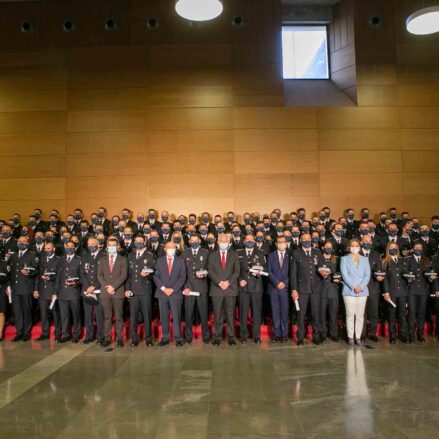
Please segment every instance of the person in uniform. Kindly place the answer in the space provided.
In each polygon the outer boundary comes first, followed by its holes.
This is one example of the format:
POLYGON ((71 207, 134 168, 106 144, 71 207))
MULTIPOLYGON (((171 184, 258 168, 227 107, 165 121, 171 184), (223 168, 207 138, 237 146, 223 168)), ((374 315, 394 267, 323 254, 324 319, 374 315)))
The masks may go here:
POLYGON ((182 257, 186 264, 186 280, 183 291, 184 299, 185 325, 185 337, 186 343, 191 343, 193 338, 193 325, 195 306, 196 304, 200 315, 202 338, 204 343, 210 343, 210 333, 208 323, 208 287, 207 274, 209 255, 209 250, 201 247, 200 237, 197 235, 192 235, 189 240, 189 247, 182 252, 182 257), (200 296, 193 296, 190 292, 197 292, 200 296))
POLYGON ((5 259, 3 254, 0 253, 0 341, 4 340, 3 339, 3 334, 5 322, 6 302, 6 290, 9 284, 10 276, 10 267, 9 262, 5 259))
POLYGON ((244 237, 244 249, 237 250, 240 263, 239 287, 239 307, 241 338, 241 343, 246 343, 249 336, 248 327, 248 316, 249 308, 251 308, 253 324, 252 326, 254 343, 261 344, 262 299, 264 288, 261 273, 266 271, 266 264, 264 252, 255 248, 256 243, 253 235, 249 234, 244 237), (249 270, 255 270, 260 272, 252 272, 249 270))
POLYGON ((138 325, 139 327, 139 314, 142 313, 145 335, 145 342, 146 346, 153 346, 152 319, 152 280, 155 267, 155 258, 153 254, 147 251, 145 239, 144 235, 137 235, 134 240, 134 249, 128 256, 128 276, 125 285, 125 297, 129 299, 130 317, 131 348, 139 345, 138 325))

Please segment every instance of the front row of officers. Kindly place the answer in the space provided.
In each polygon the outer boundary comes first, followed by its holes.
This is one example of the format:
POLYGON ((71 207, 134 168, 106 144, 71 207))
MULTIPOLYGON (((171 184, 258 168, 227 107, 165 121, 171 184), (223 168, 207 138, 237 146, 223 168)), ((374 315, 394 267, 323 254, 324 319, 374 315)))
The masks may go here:
MULTIPOLYGON (((264 290, 269 297, 272 322, 273 342, 286 342, 288 338, 290 309, 297 310, 297 345, 303 344, 306 337, 305 320, 309 314, 312 322, 312 340, 314 344, 325 343, 327 336, 339 342, 340 334, 337 319, 339 314, 341 286, 349 281, 340 274, 340 260, 335 254, 332 241, 325 242, 320 249, 312 245, 311 234, 304 233, 296 250, 290 253, 284 236, 276 238, 276 250, 267 254, 256 247, 255 237, 250 234, 245 237, 244 248, 234 251, 228 234, 220 234, 213 249, 203 248, 198 234, 190 235, 188 248, 180 252, 173 241, 165 243, 163 255, 157 258, 147 250, 144 235, 135 236, 133 250, 127 257, 120 253, 120 243, 116 237, 108 237, 105 253, 96 238, 89 237, 86 250, 78 257, 73 241, 65 244, 65 256, 56 256, 53 242, 45 242, 43 251, 37 254, 30 250, 28 239, 22 236, 17 241, 18 250, 9 259, 0 261, 0 315, 3 320, 7 300, 13 303, 16 331, 15 341, 29 341, 32 327, 32 297, 38 299, 41 316, 42 332, 39 340, 49 339, 50 313, 54 322, 56 340, 61 343, 71 340, 76 344, 80 339, 82 327, 82 311, 85 328, 84 345, 96 340, 104 347, 111 345, 114 317, 117 346, 123 346, 123 310, 125 297, 129 300, 131 346, 137 346, 140 340, 138 335, 139 317, 143 317, 146 346, 153 346, 152 305, 153 294, 158 301, 162 331, 160 346, 169 345, 171 312, 173 336, 177 346, 192 342, 196 307, 200 318, 203 343, 221 344, 225 318, 228 344, 235 345, 235 312, 238 299, 241 342, 246 343, 249 337, 248 318, 251 309, 253 341, 261 343, 261 319, 264 290), (208 327, 209 295, 213 306, 214 326, 212 339, 208 327), (180 324, 184 315, 184 334, 180 324)), ((365 323, 360 337, 377 341, 377 329, 380 306, 384 304, 387 310, 390 342, 395 344, 398 334, 401 342, 423 341, 428 299, 432 296, 437 316, 439 311, 439 255, 430 259, 424 256, 422 244, 414 244, 412 256, 403 258, 396 242, 388 242, 384 258, 373 249, 370 235, 347 245, 348 254, 340 259, 351 258, 350 248, 360 247, 360 254, 368 260, 370 268, 366 314, 369 322, 368 335, 365 323)), ((437 324, 436 334, 439 338, 439 329, 437 324)))

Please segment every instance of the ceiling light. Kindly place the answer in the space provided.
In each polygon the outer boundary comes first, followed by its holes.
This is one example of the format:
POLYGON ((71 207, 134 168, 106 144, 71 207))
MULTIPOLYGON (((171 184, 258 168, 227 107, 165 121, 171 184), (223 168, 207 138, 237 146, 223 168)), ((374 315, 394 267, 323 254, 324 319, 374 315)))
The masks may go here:
POLYGON ((412 14, 407 18, 406 23, 406 27, 409 32, 413 34, 420 35, 425 35, 434 33, 439 32, 439 6, 434 6, 432 7, 424 8, 417 11, 412 14))
POLYGON ((204 21, 211 20, 217 17, 221 14, 223 10, 223 6, 222 1, 218 0, 177 0, 175 7, 177 14, 186 19, 193 21, 204 21))

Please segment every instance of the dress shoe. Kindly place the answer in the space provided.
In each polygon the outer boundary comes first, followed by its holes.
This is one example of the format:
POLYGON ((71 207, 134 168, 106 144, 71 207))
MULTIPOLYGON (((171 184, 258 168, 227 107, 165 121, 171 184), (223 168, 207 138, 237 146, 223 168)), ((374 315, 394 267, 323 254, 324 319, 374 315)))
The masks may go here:
POLYGON ((247 338, 241 338, 241 340, 240 340, 242 344, 246 344, 247 342, 247 338))
POLYGON ((283 343, 287 343, 288 339, 288 337, 280 337, 280 342, 283 343))
POLYGON ((26 335, 28 336, 24 336, 22 339, 22 342, 26 342, 30 340, 31 339, 30 335, 26 335))
POLYGON ((86 345, 93 342, 93 340, 91 339, 85 339, 81 341, 82 346, 83 345, 86 345))
POLYGON ((424 343, 426 341, 423 335, 418 335, 417 338, 418 342, 424 343))
POLYGON ((146 339, 145 342, 146 346, 149 347, 153 346, 153 343, 151 339, 146 339))
POLYGON ((396 344, 396 340, 393 336, 392 339, 391 337, 389 341, 390 343, 391 344, 396 344))
POLYGON ((131 347, 137 347, 139 343, 139 341, 131 341, 130 346, 131 347))
POLYGON ((341 342, 340 341, 340 337, 338 336, 331 336, 331 340, 337 343, 341 342))
POLYGON ((161 347, 168 345, 169 345, 169 341, 167 340, 163 340, 163 339, 159 342, 158 346, 161 347))
POLYGON ((280 337, 274 336, 271 341, 274 343, 276 343, 280 341, 280 337))
POLYGON ((183 340, 177 340, 176 342, 176 346, 179 347, 183 347, 184 345, 184 344, 183 340))
POLYGON ((356 340, 357 347, 358 346, 360 347, 364 346, 364 342, 360 339, 356 340))
POLYGON ((117 347, 120 348, 124 347, 124 345, 123 340, 119 339, 118 341, 117 339, 117 347))
POLYGON ((409 338, 407 337, 402 337, 401 340, 402 343, 407 344, 409 343, 409 338))
POLYGON ((355 343, 354 344, 354 340, 349 338, 348 341, 348 343, 349 347, 353 347, 355 343))
POLYGON ((72 341, 73 344, 75 344, 79 343, 79 338, 73 338, 72 341))
POLYGON ((254 341, 255 344, 261 344, 261 339, 259 338, 255 338, 254 341))
POLYGON ((319 338, 313 338, 312 341, 313 344, 317 346, 321 344, 321 342, 319 338))
POLYGON ((60 338, 60 341, 58 341, 62 344, 67 342, 71 340, 71 338, 69 337, 63 337, 65 338, 60 338))
POLYGON ((191 339, 193 338, 189 338, 185 339, 185 341, 187 344, 191 344, 193 340, 191 339))
POLYGON ((101 347, 105 348, 109 346, 110 346, 111 342, 108 340, 103 340, 100 345, 101 345, 101 347))
POLYGON ((229 336, 228 341, 229 346, 234 346, 236 345, 236 341, 234 337, 230 337, 229 336))
POLYGON ((205 338, 204 340, 203 338, 203 343, 206 344, 210 344, 210 339, 209 338, 205 338))
POLYGON ((369 335, 369 340, 373 341, 374 342, 379 342, 379 338, 375 335, 371 335, 370 337, 369 335))
POLYGON ((328 339, 324 336, 321 336, 320 339, 320 344, 326 344, 327 340, 328 339))
POLYGON ((41 341, 48 340, 49 338, 49 337, 44 335, 40 335, 36 340, 37 341, 41 341))
POLYGON ((297 346, 303 346, 304 344, 304 340, 302 339, 298 339, 297 342, 297 346))
POLYGON ((221 340, 220 339, 216 339, 216 338, 212 340, 212 345, 216 346, 220 346, 221 342, 221 340))

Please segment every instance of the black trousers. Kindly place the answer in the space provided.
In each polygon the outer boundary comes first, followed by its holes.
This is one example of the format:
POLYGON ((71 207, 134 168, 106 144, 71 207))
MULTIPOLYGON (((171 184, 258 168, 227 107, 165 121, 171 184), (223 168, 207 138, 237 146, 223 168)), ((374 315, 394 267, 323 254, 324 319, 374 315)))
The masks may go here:
POLYGON ((262 292, 240 292, 239 295, 240 329, 242 339, 246 339, 249 337, 248 324, 248 316, 249 308, 251 308, 253 324, 252 326, 253 332, 253 338, 260 338, 261 319, 262 305, 262 292))
POLYGON ((70 336, 70 312, 72 316, 73 326, 73 332, 72 334, 73 338, 79 338, 81 334, 81 309, 80 298, 73 300, 69 301, 63 300, 58 299, 60 311, 62 331, 62 337, 65 338, 70 336))
POLYGON ((236 304, 236 296, 212 296, 212 300, 214 312, 214 339, 222 339, 222 331, 224 319, 224 311, 226 316, 227 330, 227 337, 235 337, 234 322, 234 316, 236 304))
POLYGON ((208 340, 210 337, 210 333, 208 325, 208 296, 207 292, 205 293, 201 293, 200 296, 185 296, 184 299, 185 327, 185 338, 191 340, 192 340, 193 336, 193 326, 195 309, 195 305, 197 305, 200 317, 202 332, 202 336, 203 340, 208 340))
POLYGON ((96 337, 98 341, 104 341, 104 321, 102 305, 101 306, 100 298, 98 298, 98 302, 92 305, 85 300, 83 300, 84 318, 84 323, 86 332, 85 339, 88 340, 94 340, 94 333, 93 316, 95 316, 96 322, 96 337))
POLYGON ((182 338, 180 327, 181 320, 182 298, 181 294, 174 297, 159 298, 159 302, 160 318, 162 329, 162 339, 168 342, 169 338, 169 312, 172 311, 172 318, 174 337, 175 341, 181 340, 182 338))
POLYGON ((16 330, 16 337, 29 337, 31 332, 32 324, 32 297, 30 294, 20 295, 16 295, 12 294, 12 302, 14 313, 15 324, 16 330))
POLYGON ((111 342, 112 338, 112 327, 113 311, 114 313, 116 332, 116 336, 117 340, 122 340, 123 336, 123 328, 124 324, 123 319, 123 308, 124 298, 117 298, 110 296, 105 297, 101 297, 101 304, 103 312, 104 320, 104 334, 105 340, 111 342))
POLYGON ((434 302, 435 311, 436 317, 436 329, 435 327, 436 336, 438 336, 439 338, 439 297, 435 297, 437 298, 433 298, 434 302))
POLYGON ((397 334, 396 320, 400 321, 399 322, 399 338, 403 339, 407 338, 408 334, 408 328, 406 315, 406 311, 407 297, 396 297, 392 298, 393 302, 398 306, 395 308, 391 305, 387 303, 388 310, 389 332, 389 336, 391 339, 396 338, 397 334))
POLYGON ((329 330, 329 334, 333 337, 338 337, 337 317, 338 313, 339 303, 339 297, 328 298, 328 295, 324 293, 321 294, 320 309, 320 328, 319 332, 321 337, 326 337, 328 334, 328 328, 329 330))
POLYGON ((141 312, 143 317, 145 336, 146 340, 152 340, 152 298, 150 293, 145 295, 137 295, 130 297, 129 301, 130 315, 130 330, 131 340, 135 342, 139 341, 138 329, 139 323, 139 313, 141 312))
POLYGON ((362 338, 365 338, 367 335, 367 321, 369 320, 369 336, 375 336, 377 331, 379 312, 380 298, 381 294, 373 294, 368 296, 366 304, 365 316, 362 334, 362 338))
POLYGON ((53 323, 54 321, 55 329, 54 334, 56 339, 62 335, 61 318, 60 313, 59 302, 60 301, 56 300, 52 309, 53 310, 48 310, 51 303, 51 299, 48 300, 43 298, 40 295, 39 299, 40 317, 41 318, 42 334, 44 336, 49 337, 50 333, 50 321, 49 316, 52 312, 53 323))
POLYGON ((410 295, 408 299, 409 301, 409 334, 414 337, 415 333, 415 323, 416 321, 417 332, 418 336, 423 336, 424 332, 425 317, 428 298, 428 295, 410 295))
POLYGON ((313 338, 317 340, 321 324, 320 323, 320 311, 321 293, 315 293, 313 294, 299 294, 299 304, 300 310, 298 314, 297 323, 297 339, 300 340, 304 339, 306 335, 305 330, 305 320, 309 303, 310 304, 313 332, 313 338))

